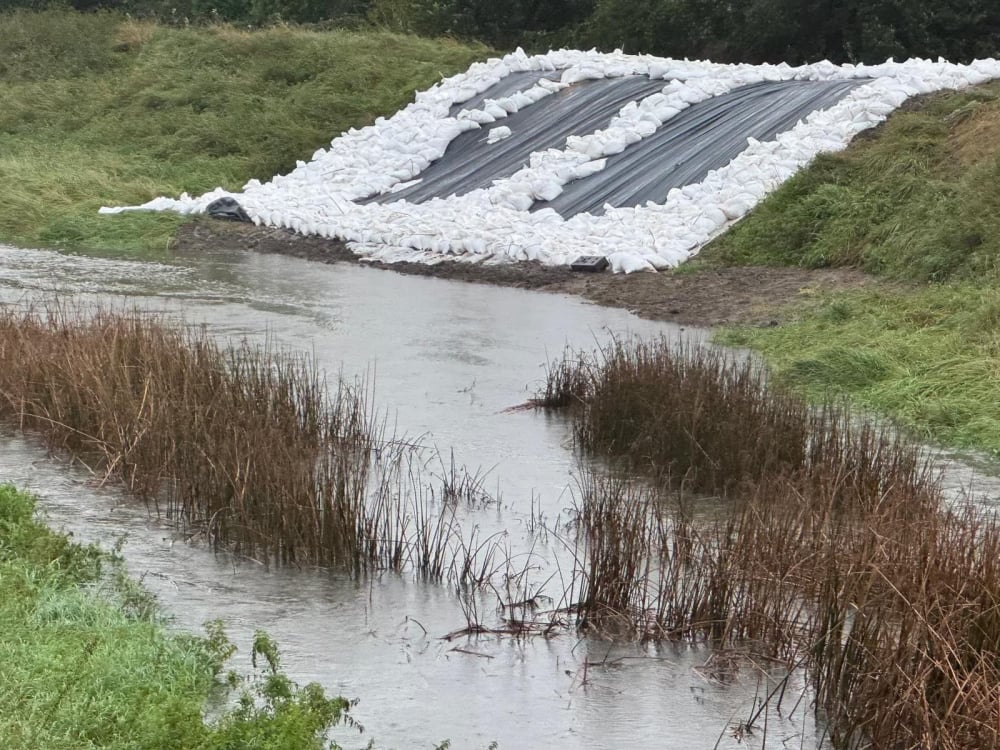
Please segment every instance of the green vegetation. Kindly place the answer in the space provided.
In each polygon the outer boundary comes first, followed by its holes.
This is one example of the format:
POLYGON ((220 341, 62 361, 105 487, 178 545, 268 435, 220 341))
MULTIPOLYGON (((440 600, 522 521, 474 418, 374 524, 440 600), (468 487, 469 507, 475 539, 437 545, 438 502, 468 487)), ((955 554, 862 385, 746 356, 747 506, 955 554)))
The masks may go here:
POLYGON ((796 321, 778 328, 730 330, 720 338, 725 343, 750 346, 764 353, 780 377, 820 399, 832 392, 848 394, 859 403, 893 417, 929 439, 956 446, 984 449, 1000 455, 1000 292, 1000 116, 1000 86, 996 83, 964 91, 939 94, 893 116, 870 137, 860 139, 842 154, 823 156, 788 182, 742 222, 703 251, 702 263, 857 267, 893 281, 874 290, 828 295, 806 300, 796 321))
POLYGON ((787 182, 745 220, 720 238, 703 253, 708 259, 730 265, 755 264, 824 266, 855 266, 872 273, 911 281, 940 281, 952 279, 992 280, 1000 277, 1000 102, 1000 82, 958 92, 941 93, 928 98, 921 107, 895 113, 872 137, 861 138, 843 153, 823 156, 787 182))
POLYGON ((419 90, 485 56, 486 49, 445 40, 427 40, 384 32, 317 31, 277 27, 251 33, 226 26, 182 29, 135 21, 112 13, 24 12, 0 13, 0 205, 0 240, 23 245, 120 250, 144 253, 165 251, 183 217, 145 213, 111 218, 97 215, 100 205, 139 203, 163 194, 200 193, 220 185, 237 190, 248 180, 286 172, 342 131, 398 110, 419 90))
POLYGON ((924 287, 911 291, 888 290, 842 293, 811 302, 795 322, 775 328, 744 328, 727 331, 719 338, 724 343, 749 346, 762 352, 778 375, 819 401, 832 393, 848 393, 855 402, 893 417, 927 439, 955 446, 982 449, 1000 456, 1000 289, 964 284, 924 287))
POLYGON ((34 520, 34 499, 8 486, 0 486, 0 703, 0 733, 6 748, 188 748, 202 750, 313 748, 328 747, 323 736, 331 725, 348 720, 349 702, 342 698, 327 698, 315 683, 299 689, 280 672, 277 649, 266 635, 258 633, 253 646, 254 660, 261 670, 242 691, 234 708, 208 726, 202 719, 207 699, 224 700, 218 676, 233 649, 215 623, 204 638, 167 634, 149 595, 97 549, 78 545, 34 520))

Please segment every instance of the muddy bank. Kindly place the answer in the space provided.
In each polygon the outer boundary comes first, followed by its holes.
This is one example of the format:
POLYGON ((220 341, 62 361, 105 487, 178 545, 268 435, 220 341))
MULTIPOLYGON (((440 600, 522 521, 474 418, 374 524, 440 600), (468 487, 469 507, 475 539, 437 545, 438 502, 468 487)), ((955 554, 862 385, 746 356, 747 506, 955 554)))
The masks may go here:
MULTIPOLYGON (((625 308, 644 318, 707 327, 729 323, 764 324, 779 323, 787 313, 782 308, 804 295, 824 291, 855 288, 882 283, 859 271, 848 269, 811 269, 755 267, 703 268, 696 273, 645 273, 626 275, 576 273, 564 267, 551 267, 532 262, 497 266, 452 262, 430 265, 406 263, 388 264, 368 263, 364 264, 409 274, 577 295, 597 304, 625 308)), ((179 228, 176 249, 179 253, 196 253, 208 246, 282 254, 328 263, 361 261, 341 242, 313 236, 305 236, 281 229, 200 219, 179 228)))

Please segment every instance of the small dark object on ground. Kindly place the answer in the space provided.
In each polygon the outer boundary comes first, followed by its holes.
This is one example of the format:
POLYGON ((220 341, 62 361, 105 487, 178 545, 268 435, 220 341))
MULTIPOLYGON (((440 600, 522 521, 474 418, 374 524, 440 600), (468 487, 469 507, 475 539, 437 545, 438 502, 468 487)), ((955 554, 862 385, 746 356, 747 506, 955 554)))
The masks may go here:
POLYGON ((609 262, 605 256, 581 256, 574 261, 570 266, 572 270, 576 271, 597 272, 601 272, 609 267, 609 262))
POLYGON ((218 219, 247 222, 251 221, 249 216, 236 200, 230 197, 223 197, 214 201, 207 206, 206 211, 210 217, 218 219))

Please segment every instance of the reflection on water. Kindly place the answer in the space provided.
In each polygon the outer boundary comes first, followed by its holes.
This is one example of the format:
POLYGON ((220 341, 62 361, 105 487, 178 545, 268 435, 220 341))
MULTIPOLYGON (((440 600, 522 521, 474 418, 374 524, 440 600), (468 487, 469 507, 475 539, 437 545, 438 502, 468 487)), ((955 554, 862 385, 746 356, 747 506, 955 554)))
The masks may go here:
MULTIPOLYGON (((711 654, 705 647, 648 647, 563 637, 525 639, 482 637, 443 641, 442 636, 467 624, 456 591, 389 574, 362 582, 318 570, 272 570, 212 553, 184 539, 83 472, 53 460, 28 441, 10 434, 0 436, 0 477, 38 493, 48 519, 82 539, 109 543, 127 533, 126 557, 131 570, 157 593, 181 627, 195 628, 208 619, 223 618, 235 642, 246 650, 255 627, 268 630, 282 646, 287 672, 299 682, 317 680, 332 691, 362 698, 356 715, 381 747, 427 747, 448 738, 456 748, 484 747, 496 739, 502 748, 703 748, 739 746, 726 727, 751 715, 756 697, 771 689, 748 672, 743 681, 725 686, 704 666, 711 654)), ((503 529, 514 553, 532 552, 531 562, 547 576, 570 566, 554 536, 541 541, 528 532, 531 515, 559 518, 571 503, 574 462, 564 419, 533 412, 503 410, 531 396, 543 377, 545 362, 569 346, 591 348, 610 334, 682 335, 678 329, 559 296, 403 276, 344 264, 330 266, 271 255, 217 253, 162 265, 0 248, 0 303, 29 303, 58 296, 85 303, 131 304, 180 316, 224 337, 274 340, 287 347, 309 351, 331 373, 374 378, 376 402, 397 430, 454 455, 456 464, 490 471, 486 484, 500 496, 499 508, 463 509, 465 526, 479 525, 483 536, 503 529)), ((805 700, 793 714, 768 713, 768 736, 754 736, 750 747, 816 747, 815 729, 805 700)), ((490 611, 496 602, 483 596, 478 606, 490 611)), ((803 687, 793 681, 787 693, 800 695, 803 687)), ((350 746, 365 744, 354 736, 344 735, 350 746)))

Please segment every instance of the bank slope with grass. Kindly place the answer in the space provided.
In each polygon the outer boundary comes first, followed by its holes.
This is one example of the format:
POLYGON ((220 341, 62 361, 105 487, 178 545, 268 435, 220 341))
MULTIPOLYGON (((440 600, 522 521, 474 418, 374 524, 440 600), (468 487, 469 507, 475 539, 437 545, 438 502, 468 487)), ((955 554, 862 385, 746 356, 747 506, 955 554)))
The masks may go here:
POLYGON ((265 635, 258 634, 253 650, 268 667, 242 691, 233 709, 208 726, 202 717, 210 696, 223 707, 227 696, 217 678, 233 649, 217 626, 210 627, 208 638, 167 634, 149 595, 98 549, 78 545, 34 520, 34 499, 8 486, 0 486, 0 706, 0 737, 10 750, 44 748, 181 748, 221 750, 225 748, 322 748, 326 729, 347 716, 348 701, 328 698, 316 684, 297 689, 279 670, 276 649, 265 635))
POLYGON ((941 93, 916 102, 894 115, 870 136, 857 140, 843 153, 823 156, 784 185, 733 229, 703 250, 700 263, 708 265, 757 265, 861 268, 887 281, 874 289, 804 298, 793 321, 780 327, 730 329, 721 338, 727 343, 751 346, 763 353, 779 375, 819 399, 832 393, 849 395, 857 402, 892 417, 933 441, 1000 454, 1000 221, 1000 84, 995 83, 959 92, 941 93))
POLYGON ((0 205, 0 241, 30 246, 123 250, 149 254, 166 250, 180 221, 177 216, 145 213, 110 221, 97 215, 99 206, 137 204, 163 194, 201 193, 220 185, 236 190, 252 177, 284 173, 342 131, 396 112, 419 90, 487 55, 485 47, 375 31, 316 31, 282 26, 251 32, 231 27, 177 28, 132 20, 114 13, 20 12, 0 13, 0 205))

